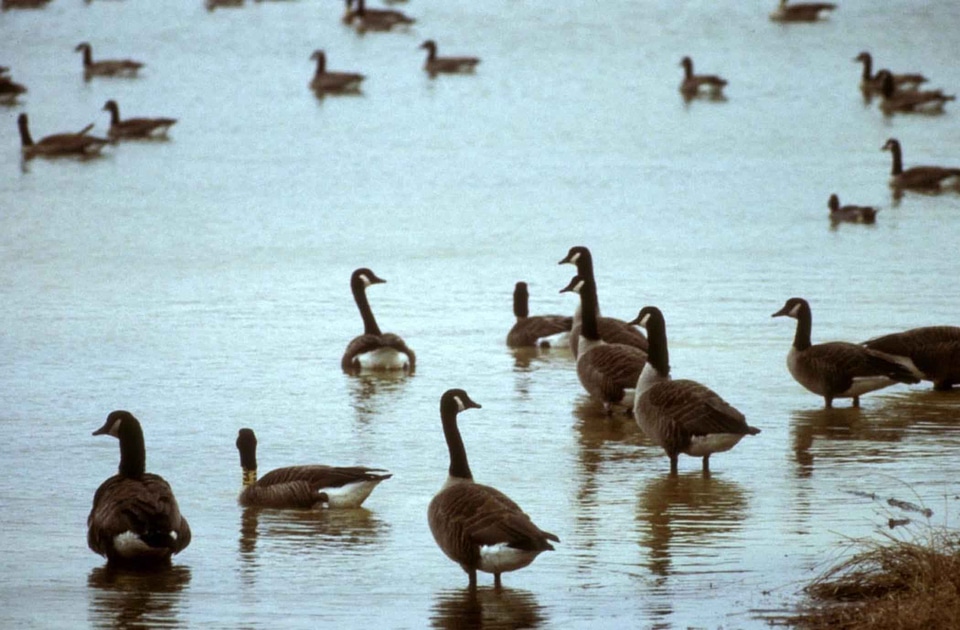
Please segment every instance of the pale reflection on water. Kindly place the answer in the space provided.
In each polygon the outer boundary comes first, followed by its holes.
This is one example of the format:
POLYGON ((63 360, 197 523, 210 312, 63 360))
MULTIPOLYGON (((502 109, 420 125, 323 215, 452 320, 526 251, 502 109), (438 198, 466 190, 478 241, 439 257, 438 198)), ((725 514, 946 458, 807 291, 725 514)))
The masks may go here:
POLYGON ((534 593, 522 589, 508 588, 498 588, 487 587, 441 590, 435 595, 430 617, 431 627, 452 630, 483 630, 533 628, 540 627, 548 621, 546 611, 539 603, 534 593))
POLYGON ((128 571, 104 566, 93 569, 88 576, 89 604, 88 620, 92 627, 126 629, 176 627, 187 625, 181 615, 181 596, 191 581, 191 572, 188 567, 176 564, 168 569, 149 572, 128 571))

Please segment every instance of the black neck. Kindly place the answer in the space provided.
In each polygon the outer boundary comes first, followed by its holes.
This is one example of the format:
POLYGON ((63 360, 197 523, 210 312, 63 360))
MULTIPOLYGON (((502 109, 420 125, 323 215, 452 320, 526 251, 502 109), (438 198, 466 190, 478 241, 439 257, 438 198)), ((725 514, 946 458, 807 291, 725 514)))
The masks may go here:
POLYGON ((353 280, 351 287, 354 297, 364 323, 364 334, 382 335, 371 309, 365 293, 366 288, 362 279, 358 277, 353 280))
POLYGON ((600 337, 598 329, 598 310, 596 286, 592 276, 584 280, 580 290, 581 304, 581 324, 580 335, 586 339, 593 341, 599 341, 600 337))
POLYGON ((798 350, 805 350, 811 346, 812 315, 808 304, 805 303, 801 305, 797 315, 797 327, 793 346, 798 350))
POLYGON ((26 147, 32 146, 34 142, 29 132, 27 119, 25 115, 18 118, 18 127, 21 139, 22 145, 26 147))
POLYGON ((529 313, 528 304, 529 296, 527 286, 523 283, 517 283, 513 296, 513 310, 515 317, 519 319, 528 317, 529 313))
POLYGON ((690 79, 693 75, 693 70, 692 63, 688 59, 683 62, 684 71, 684 75, 686 79, 690 79))
POLYGON ((454 400, 441 402, 441 417, 444 434, 447 444, 450 458, 449 475, 458 478, 472 480, 472 475, 470 470, 464 445, 457 424, 458 409, 454 400))
POLYGON ((237 447, 240 454, 240 460, 241 466, 244 471, 255 471, 257 468, 257 461, 256 457, 257 443, 255 435, 251 430, 245 429, 241 429, 240 433, 237 440, 237 447))
POLYGON ((319 76, 325 73, 325 55, 321 54, 317 56, 317 64, 316 69, 315 76, 319 76))
POLYGON ((83 63, 85 67, 89 67, 92 63, 92 55, 91 50, 89 46, 85 46, 82 50, 83 56, 83 63))
POLYGON ((863 65, 862 78, 863 81, 870 81, 872 76, 872 59, 869 57, 860 59, 863 65))
POLYGON ((110 112, 111 120, 111 125, 119 124, 120 120, 118 106, 112 103, 108 108, 110 112))
POLYGON ((660 376, 667 377, 670 373, 668 345, 664 318, 659 312, 651 313, 645 325, 648 340, 647 363, 654 367, 660 376))
POLYGON ((891 174, 895 176, 902 174, 902 154, 900 146, 898 143, 893 143, 891 147, 892 159, 892 170, 891 174))
POLYGON ((124 419, 121 424, 118 433, 120 448, 120 456, 119 473, 126 477, 136 479, 142 477, 145 471, 145 451, 144 440, 141 426, 136 420, 124 419))

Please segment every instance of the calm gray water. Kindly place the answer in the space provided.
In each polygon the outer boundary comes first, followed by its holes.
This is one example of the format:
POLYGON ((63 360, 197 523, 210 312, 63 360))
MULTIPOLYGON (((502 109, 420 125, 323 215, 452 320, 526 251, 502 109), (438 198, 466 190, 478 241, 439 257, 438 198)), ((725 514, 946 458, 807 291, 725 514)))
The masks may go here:
POLYGON ((849 552, 850 538, 883 536, 889 518, 913 518, 905 538, 960 519, 960 398, 921 386, 892 388, 830 411, 791 379, 784 364, 794 322, 769 318, 790 295, 812 302, 815 340, 855 340, 920 325, 958 323, 956 242, 960 195, 908 196, 895 204, 886 183, 891 157, 879 149, 890 135, 902 140, 906 164, 960 164, 957 103, 940 116, 886 118, 857 91, 860 49, 897 71, 923 70, 934 86, 960 92, 960 3, 844 3, 827 22, 786 27, 767 21, 772 2, 574 1, 557 5, 513 0, 420 2, 400 6, 419 20, 408 32, 358 35, 340 23, 341 2, 263 2, 207 13, 200 2, 54 0, 44 10, 0 13, 0 62, 31 90, 18 106, 0 109, 0 443, 5 479, 0 490, 0 627, 394 627, 761 627, 800 602, 803 584, 849 552), (675 376, 705 381, 764 431, 713 460, 713 477, 704 480, 696 460, 682 459, 680 477, 669 480, 667 459, 628 421, 605 419, 581 390, 568 352, 514 354, 504 347, 514 282, 529 282, 533 313, 572 312, 576 299, 558 293, 573 273, 557 261, 576 243, 592 247, 604 313, 628 319, 648 303, 665 311, 675 376), (426 505, 446 476, 447 456, 438 418, 438 398, 448 387, 464 387, 482 406, 460 420, 474 476, 507 492, 562 543, 523 571, 506 575, 500 594, 485 575, 475 598, 466 593, 466 576, 436 548, 426 524, 426 505), (116 407, 132 410, 145 426, 149 469, 169 479, 193 528, 194 541, 161 577, 112 574, 85 545, 85 520, 95 488, 117 468, 117 443, 90 435, 116 407), (259 432, 261 471, 298 462, 386 466, 395 473, 356 512, 243 512, 234 502, 242 480, 233 439, 243 425, 259 432), (27 110, 35 136, 109 123, 101 106, 116 98, 123 116, 177 116, 169 141, 112 145, 98 161, 20 161, 15 118, 27 110), (408 379, 350 378, 339 373, 339 354, 362 326, 348 289, 350 271, 366 265, 388 281, 368 292, 382 328, 402 334, 418 354, 419 373, 408 379), (367 73, 362 97, 316 99, 307 88, 313 49, 325 48, 331 68, 367 73), (729 79, 728 101, 683 103, 678 92, 681 56, 729 79), (148 63, 139 80, 82 80, 75 44, 90 40, 96 58, 132 57, 148 63), (426 78, 418 45, 431 36, 446 54, 478 54, 484 60, 475 76, 426 78), (828 225, 826 200, 835 191, 843 201, 881 207, 876 226, 828 225), (887 505, 889 497, 932 509, 931 519, 887 505))

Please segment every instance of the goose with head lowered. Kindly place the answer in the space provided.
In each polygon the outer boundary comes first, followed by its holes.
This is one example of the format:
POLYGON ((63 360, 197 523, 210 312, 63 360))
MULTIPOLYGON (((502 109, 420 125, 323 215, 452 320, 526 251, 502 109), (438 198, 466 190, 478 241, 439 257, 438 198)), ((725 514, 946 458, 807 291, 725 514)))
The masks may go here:
POLYGON ((921 380, 932 381, 934 390, 947 391, 960 382, 960 327, 940 325, 915 328, 874 338, 862 343, 865 347, 891 355, 904 364, 921 380))
POLYGON ((181 514, 175 497, 170 486, 161 476, 145 472, 145 449, 142 428, 138 420, 128 411, 118 410, 110 413, 102 427, 92 434, 118 437, 120 449, 120 463, 118 473, 102 483, 95 493, 92 508, 88 517, 88 546, 95 552, 107 558, 108 564, 133 568, 145 568, 168 565, 171 557, 186 548, 191 542, 191 532, 188 522, 181 514))
MULTIPOLYGON (((643 333, 622 319, 601 316, 598 298, 594 297, 595 311, 598 331, 601 339, 608 343, 623 344, 633 346, 641 350, 647 350, 647 340, 643 333)), ((586 246, 573 246, 558 264, 571 264, 577 267, 577 275, 584 279, 588 279, 595 284, 594 266, 591 252, 586 246)), ((582 318, 582 299, 575 310, 570 338, 570 347, 575 357, 577 356, 582 318)))
POLYGON ((437 45, 434 40, 428 39, 421 44, 420 48, 429 51, 424 65, 424 69, 432 78, 439 74, 460 74, 473 73, 476 67, 480 62, 480 58, 467 56, 456 56, 458 57, 446 56, 441 57, 437 53, 437 45))
POLYGON ((781 22, 814 22, 819 19, 821 12, 833 11, 837 4, 824 2, 803 2, 788 4, 788 0, 780 0, 779 6, 770 16, 770 20, 781 22))
POLYGON ((368 268, 359 268, 352 273, 350 284, 353 295, 364 324, 364 333, 351 340, 341 358, 341 367, 344 372, 355 374, 365 370, 404 370, 411 374, 415 371, 416 359, 414 351, 408 347, 403 339, 394 333, 381 333, 366 296, 366 288, 372 285, 386 282, 368 268))
POLYGON ((468 574, 470 589, 477 587, 477 571, 494 574, 495 587, 501 587, 501 574, 527 567, 541 552, 555 550, 550 542, 560 542, 557 536, 539 528, 516 502, 497 489, 474 481, 468 462, 464 444, 457 424, 458 414, 468 409, 481 407, 463 389, 449 389, 440 398, 440 414, 450 459, 447 481, 428 506, 428 522, 433 537, 444 554, 459 565, 468 574))
POLYGON ((164 117, 152 118, 139 117, 123 119, 120 118, 119 107, 116 101, 111 99, 104 104, 103 110, 109 112, 111 119, 108 135, 112 140, 125 139, 137 139, 162 138, 167 137, 168 129, 176 123, 177 119, 164 117))
POLYGON ((665 322, 662 312, 656 307, 648 306, 641 309, 633 322, 646 328, 650 345, 646 363, 638 382, 633 408, 635 418, 640 428, 651 441, 665 450, 670 460, 670 475, 677 475, 679 453, 702 458, 702 471, 708 475, 710 454, 730 450, 746 435, 757 435, 760 430, 747 424, 744 415, 725 401, 711 389, 693 380, 673 380, 670 373, 669 356, 665 322))
POLYGON ((891 151, 892 165, 889 185, 893 188, 899 190, 909 190, 932 193, 940 192, 945 186, 960 189, 960 168, 920 165, 904 169, 903 167, 902 150, 900 142, 894 138, 890 138, 881 149, 891 151))
MULTIPOLYGON (((873 61, 871 54, 866 51, 862 51, 853 60, 862 63, 862 69, 860 87, 865 94, 880 94, 882 91, 883 77, 878 73, 873 75, 872 66, 873 61)), ((928 80, 922 73, 891 73, 895 88, 900 89, 909 89, 916 88, 921 84, 928 80)))
POLYGON ((359 94, 361 84, 366 77, 362 74, 349 72, 327 71, 326 66, 326 56, 324 51, 318 49, 313 52, 311 59, 316 61, 316 69, 309 87, 319 96, 326 94, 359 94))
POLYGON ((831 194, 828 200, 828 207, 830 211, 830 219, 833 224, 843 222, 873 224, 876 220, 877 209, 871 206, 847 205, 841 205, 839 198, 836 194, 831 194))
POLYGON ((562 341, 563 336, 569 335, 572 325, 572 316, 550 315, 529 316, 529 290, 526 282, 521 281, 516 283, 513 295, 513 312, 517 320, 507 335, 506 342, 507 346, 512 348, 533 347, 547 348, 562 341))
POLYGON ((824 398, 826 408, 831 408, 834 398, 853 398, 853 407, 859 407, 859 397, 863 394, 899 383, 916 383, 920 380, 892 356, 854 343, 838 341, 815 344, 811 343, 812 313, 808 302, 804 298, 792 297, 772 317, 790 317, 798 320, 794 341, 787 357, 787 367, 794 379, 808 390, 824 398))
POLYGON ((128 59, 110 59, 94 61, 92 57, 92 47, 87 41, 76 45, 75 52, 82 52, 84 77, 88 79, 93 76, 110 77, 135 77, 145 63, 128 59))
POLYGON ((583 312, 576 362, 577 375, 581 384, 592 398, 602 403, 605 412, 609 415, 617 405, 625 407, 628 414, 633 407, 636 387, 647 358, 646 353, 638 348, 623 344, 609 343, 601 339, 597 323, 596 310, 596 287, 592 280, 576 275, 561 292, 571 292, 579 294, 583 312))
POLYGON ((272 508, 309 508, 327 506, 331 508, 358 508, 381 482, 393 476, 385 470, 362 467, 340 467, 325 465, 299 465, 274 469, 261 478, 257 479, 257 437, 251 428, 241 428, 238 433, 236 443, 243 473, 243 488, 238 498, 239 505, 272 508))
POLYGON ((685 100, 690 100, 702 95, 715 100, 721 100, 723 96, 723 90, 728 81, 716 75, 695 74, 692 60, 688 55, 681 59, 681 65, 684 70, 684 76, 680 86, 680 91, 685 100))
POLYGON ((878 72, 878 79, 881 83, 881 95, 880 110, 887 115, 899 113, 936 114, 943 113, 946 102, 955 100, 956 96, 944 94, 942 90, 900 89, 896 87, 893 76, 889 71, 884 69, 878 72))
POLYGON ((21 113, 18 117, 18 128, 21 140, 21 151, 24 158, 69 156, 90 157, 99 155, 104 146, 110 143, 107 139, 89 135, 89 131, 93 128, 94 124, 89 124, 78 132, 53 134, 34 141, 30 132, 27 113, 21 113))

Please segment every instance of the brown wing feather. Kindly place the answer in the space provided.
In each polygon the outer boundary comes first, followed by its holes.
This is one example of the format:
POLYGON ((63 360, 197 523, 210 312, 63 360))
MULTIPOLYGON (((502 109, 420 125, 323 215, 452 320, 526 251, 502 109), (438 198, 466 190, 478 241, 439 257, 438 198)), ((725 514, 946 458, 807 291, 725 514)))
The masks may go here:
POLYGON ((954 381, 960 378, 960 327, 950 326, 931 326, 917 328, 872 339, 862 344, 871 349, 896 356, 909 358, 928 379, 954 381))
POLYGON ((414 372, 416 363, 416 357, 414 352, 407 346, 402 338, 392 333, 384 333, 380 335, 366 334, 357 336, 348 344, 341 361, 341 369, 346 372, 353 372, 359 369, 358 357, 362 354, 384 348, 392 348, 407 355, 410 364, 409 371, 414 372))
POLYGON ((544 315, 521 318, 513 326, 507 336, 507 346, 512 347, 526 347, 539 345, 542 338, 548 337, 570 331, 572 327, 572 317, 556 315, 544 315))
POLYGON ((635 388, 640 374, 646 362, 646 354, 637 348, 620 344, 604 344, 590 350, 577 359, 577 373, 582 385, 593 396, 604 402, 618 402, 623 398, 625 389, 635 388))
POLYGON ((747 425, 744 415, 725 401, 715 391, 695 381, 683 379, 661 383, 652 388, 641 400, 672 420, 679 428, 690 435, 702 435, 723 433, 748 434, 759 432, 747 425))
MULTIPOLYGON (((602 340, 610 344, 623 344, 638 348, 644 351, 648 350, 648 341, 643 333, 635 327, 620 319, 609 317, 599 317, 598 322, 598 331, 602 340)), ((580 331, 580 324, 572 326, 570 343, 572 352, 576 355, 578 350, 580 331)))

